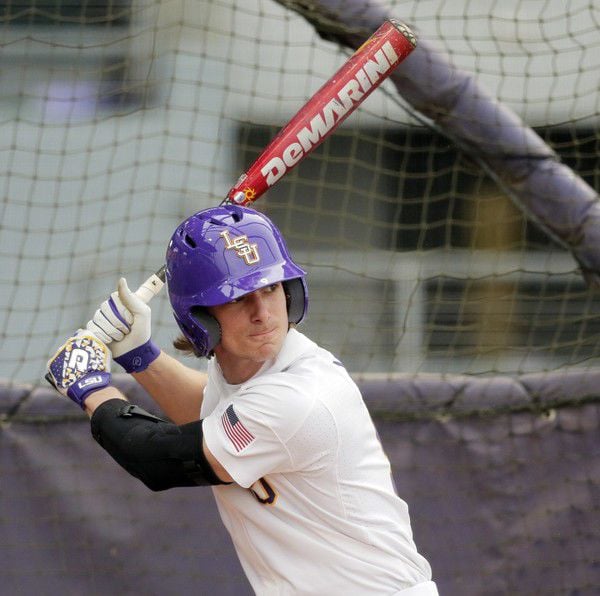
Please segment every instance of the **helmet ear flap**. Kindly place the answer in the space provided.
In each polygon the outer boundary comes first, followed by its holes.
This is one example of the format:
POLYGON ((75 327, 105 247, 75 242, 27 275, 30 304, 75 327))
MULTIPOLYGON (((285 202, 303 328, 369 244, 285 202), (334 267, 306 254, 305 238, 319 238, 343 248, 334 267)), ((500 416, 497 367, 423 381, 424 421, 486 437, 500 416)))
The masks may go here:
POLYGON ((205 344, 205 351, 204 356, 209 355, 221 339, 221 328, 216 318, 209 314, 205 308, 199 306, 191 307, 190 313, 196 324, 201 328, 202 332, 206 339, 205 344))
POLYGON ((307 295, 305 283, 303 278, 295 278, 284 282, 283 283, 287 301, 288 313, 288 322, 296 324, 301 322, 306 313, 306 309, 307 295))

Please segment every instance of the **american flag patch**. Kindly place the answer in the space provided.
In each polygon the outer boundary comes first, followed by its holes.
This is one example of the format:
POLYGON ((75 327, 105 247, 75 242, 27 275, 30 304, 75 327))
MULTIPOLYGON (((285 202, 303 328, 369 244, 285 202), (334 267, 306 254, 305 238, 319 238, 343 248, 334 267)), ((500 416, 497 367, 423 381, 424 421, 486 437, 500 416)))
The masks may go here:
POLYGON ((232 404, 225 411, 222 416, 221 421, 226 434, 234 446, 237 452, 241 451, 249 445, 255 438, 248 430, 238 418, 232 404))

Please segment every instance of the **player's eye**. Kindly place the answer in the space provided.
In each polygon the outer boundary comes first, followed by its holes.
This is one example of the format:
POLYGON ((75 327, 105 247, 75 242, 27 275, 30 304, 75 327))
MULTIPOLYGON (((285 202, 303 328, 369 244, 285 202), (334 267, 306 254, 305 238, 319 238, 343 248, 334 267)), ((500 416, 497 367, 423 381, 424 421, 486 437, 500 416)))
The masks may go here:
POLYGON ((247 295, 242 295, 242 296, 235 298, 226 303, 228 305, 238 304, 245 300, 246 296, 247 295))
POLYGON ((281 281, 276 283, 272 284, 262 289, 263 294, 269 295, 275 293, 281 285, 281 281))

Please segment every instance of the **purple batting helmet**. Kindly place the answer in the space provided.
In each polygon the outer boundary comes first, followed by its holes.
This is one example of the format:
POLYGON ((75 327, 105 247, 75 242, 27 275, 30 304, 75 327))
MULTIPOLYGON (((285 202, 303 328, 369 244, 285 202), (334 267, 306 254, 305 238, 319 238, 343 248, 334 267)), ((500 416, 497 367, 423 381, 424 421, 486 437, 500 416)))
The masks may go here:
POLYGON ((166 257, 166 275, 169 297, 175 319, 184 335, 192 344, 199 355, 207 356, 220 341, 220 328, 215 318, 208 314, 206 307, 227 303, 251 292, 278 282, 283 282, 288 304, 288 321, 298 324, 305 316, 308 300, 304 271, 293 262, 280 232, 266 216, 252 209, 234 205, 227 205, 201 211, 188 218, 175 230, 168 247, 166 257))

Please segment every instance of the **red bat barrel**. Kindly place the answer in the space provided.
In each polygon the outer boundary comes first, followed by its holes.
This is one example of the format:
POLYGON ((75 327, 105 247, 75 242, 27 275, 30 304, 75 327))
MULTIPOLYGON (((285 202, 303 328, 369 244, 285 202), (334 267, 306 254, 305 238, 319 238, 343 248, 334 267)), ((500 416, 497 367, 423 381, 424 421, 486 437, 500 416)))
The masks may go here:
POLYGON ((269 144, 257 159, 228 192, 225 202, 246 205, 253 202, 324 141, 393 71, 416 47, 416 37, 406 25, 394 19, 388 19, 308 101, 269 144))

